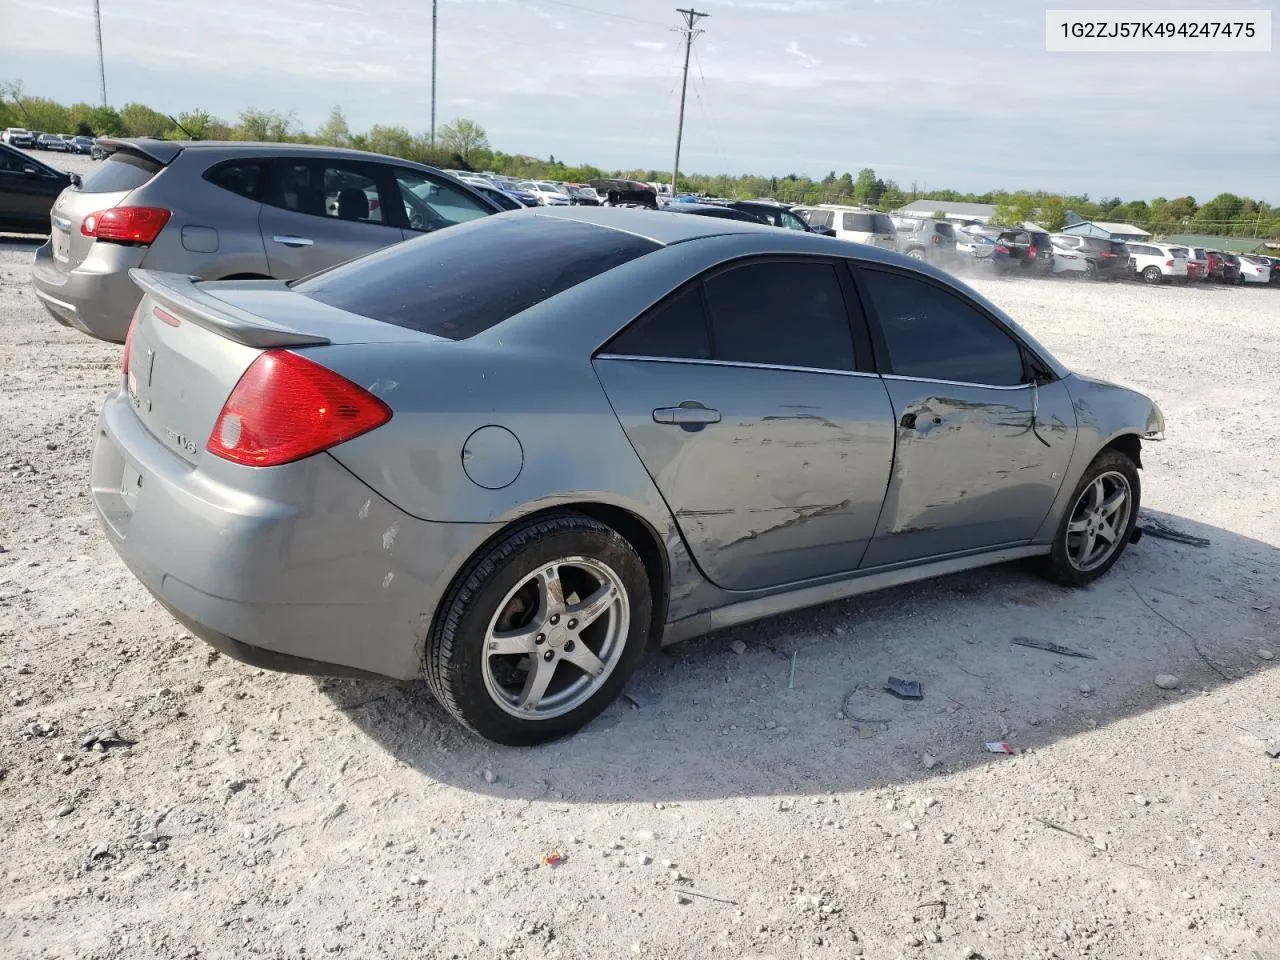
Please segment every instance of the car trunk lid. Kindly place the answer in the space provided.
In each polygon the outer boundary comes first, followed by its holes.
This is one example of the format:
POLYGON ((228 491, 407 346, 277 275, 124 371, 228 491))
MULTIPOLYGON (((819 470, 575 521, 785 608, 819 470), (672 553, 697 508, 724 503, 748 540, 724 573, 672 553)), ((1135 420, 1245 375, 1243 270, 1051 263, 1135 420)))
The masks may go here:
POLYGON ((149 432, 187 463, 197 463, 228 397, 251 364, 266 350, 315 348, 330 344, 429 340, 438 338, 359 317, 293 292, 281 281, 248 281, 207 284, 183 275, 132 269, 131 276, 144 293, 134 318, 126 348, 126 388, 136 414, 149 432))
POLYGON ((83 263, 96 240, 82 231, 86 216, 120 206, 135 190, 149 182, 164 168, 167 163, 120 140, 120 146, 104 160, 102 166, 78 186, 73 185, 62 192, 51 210, 51 238, 55 265, 61 272, 70 272, 83 263))

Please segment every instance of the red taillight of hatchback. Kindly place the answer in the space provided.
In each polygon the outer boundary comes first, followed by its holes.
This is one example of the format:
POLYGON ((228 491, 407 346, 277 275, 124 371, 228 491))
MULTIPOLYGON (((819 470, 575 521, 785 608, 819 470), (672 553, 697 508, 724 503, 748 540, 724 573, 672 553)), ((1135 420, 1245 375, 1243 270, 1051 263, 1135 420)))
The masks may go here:
POLYGON ((1031 245, 1028 249, 1028 259, 1036 259, 1038 251, 1036 245, 1031 245))
POLYGON ((1175 265, 1175 260, 1170 259, 1166 261, 1166 267, 1173 268, 1175 265))
POLYGON ((392 411, 385 403, 350 380, 298 354, 282 350, 270 350, 260 355, 239 380, 221 411, 205 449, 212 454, 242 465, 261 467, 281 465, 311 456, 383 425, 391 419, 392 411))
POLYGON ((144 245, 151 245, 172 216, 170 210, 156 207, 115 207, 86 215, 81 224, 81 232, 83 236, 103 241, 144 245))
POLYGON ((1006 254, 1010 254, 1010 248, 1002 244, 997 244, 994 250, 995 253, 1006 254))
POLYGON ((127 330, 123 354, 121 362, 121 374, 127 377, 129 371, 129 361, 133 335, 141 305, 141 301, 137 307, 136 307, 127 330))

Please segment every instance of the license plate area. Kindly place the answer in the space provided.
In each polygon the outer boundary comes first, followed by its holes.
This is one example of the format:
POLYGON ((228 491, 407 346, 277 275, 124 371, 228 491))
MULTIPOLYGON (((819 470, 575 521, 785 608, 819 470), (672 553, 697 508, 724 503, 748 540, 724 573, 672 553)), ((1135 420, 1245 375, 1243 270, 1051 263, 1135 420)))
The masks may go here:
POLYGON ((69 229, 63 227, 55 220, 53 224, 52 238, 53 242, 53 253, 56 260, 65 263, 70 261, 71 239, 69 229))

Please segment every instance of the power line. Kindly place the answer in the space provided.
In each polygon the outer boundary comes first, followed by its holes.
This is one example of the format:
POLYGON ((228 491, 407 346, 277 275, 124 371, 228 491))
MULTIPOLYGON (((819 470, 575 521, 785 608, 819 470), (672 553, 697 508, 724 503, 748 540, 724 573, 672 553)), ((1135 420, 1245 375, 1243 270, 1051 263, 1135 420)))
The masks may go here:
POLYGON ((696 28, 697 20, 709 17, 709 13, 699 12, 692 8, 677 8, 685 22, 685 26, 676 30, 685 36, 685 50, 677 135, 671 185, 671 193, 673 198, 677 192, 678 173, 687 93, 689 64, 693 41, 705 31, 696 28))
POLYGON ((567 8, 611 18, 654 26, 663 26, 657 22, 634 17, 609 11, 602 10, 563 0, 540 0, 536 3, 525 0, 525 5, 535 7, 540 3, 547 3, 567 8))

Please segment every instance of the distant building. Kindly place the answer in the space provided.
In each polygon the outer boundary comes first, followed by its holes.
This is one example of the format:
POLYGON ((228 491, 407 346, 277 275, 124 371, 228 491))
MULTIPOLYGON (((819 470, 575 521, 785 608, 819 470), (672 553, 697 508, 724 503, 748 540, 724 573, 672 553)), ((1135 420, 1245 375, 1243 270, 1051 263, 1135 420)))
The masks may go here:
POLYGON ((917 200, 900 208, 896 212, 901 215, 921 217, 931 217, 938 212, 942 212, 945 219, 972 222, 989 223, 994 215, 996 208, 994 204, 989 204, 936 200, 917 200))
POLYGON ((1065 226, 1062 231, 1064 234, 1093 237, 1124 242, 1145 240, 1152 236, 1149 232, 1139 227, 1126 223, 1082 220, 1065 226))

